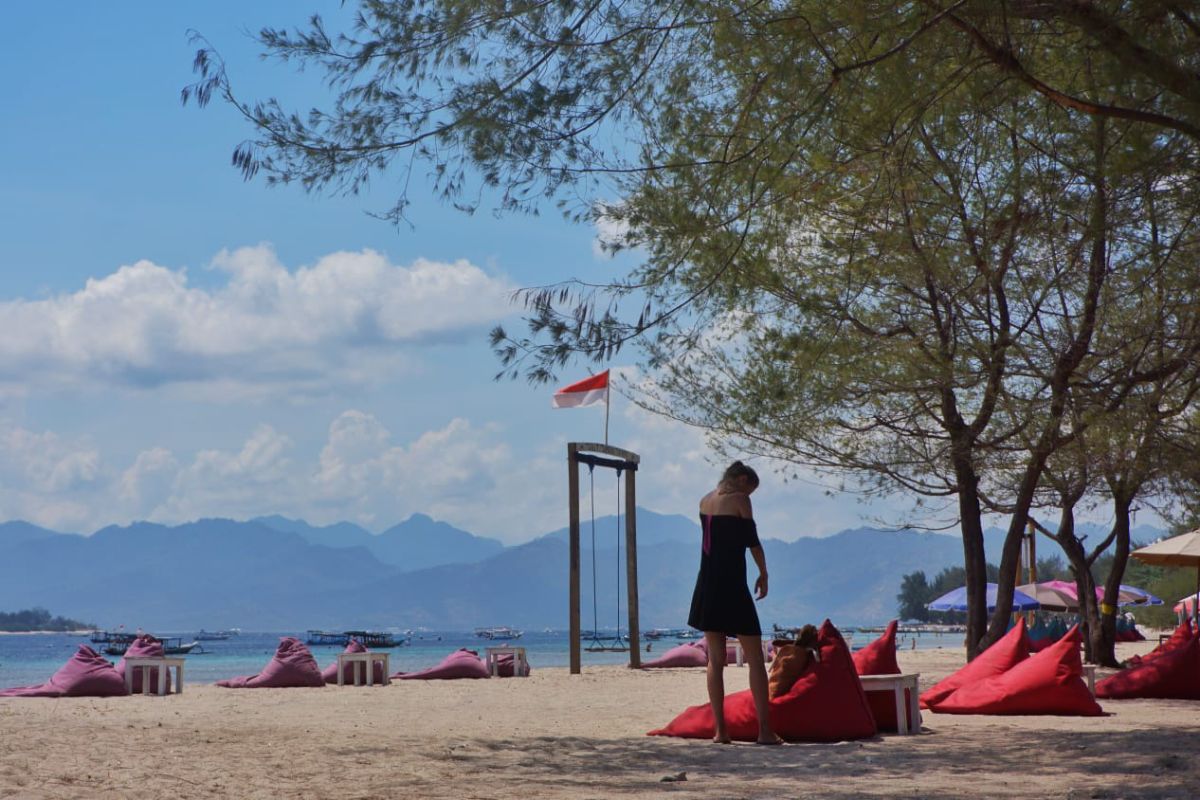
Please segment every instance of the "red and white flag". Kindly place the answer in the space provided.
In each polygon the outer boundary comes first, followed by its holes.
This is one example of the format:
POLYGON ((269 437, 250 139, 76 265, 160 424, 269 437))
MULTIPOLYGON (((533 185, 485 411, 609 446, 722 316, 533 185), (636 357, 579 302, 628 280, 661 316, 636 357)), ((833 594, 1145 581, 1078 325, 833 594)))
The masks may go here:
POLYGON ((552 399, 552 407, 557 408, 579 407, 601 402, 608 403, 609 393, 609 369, 569 385, 556 391, 552 399))

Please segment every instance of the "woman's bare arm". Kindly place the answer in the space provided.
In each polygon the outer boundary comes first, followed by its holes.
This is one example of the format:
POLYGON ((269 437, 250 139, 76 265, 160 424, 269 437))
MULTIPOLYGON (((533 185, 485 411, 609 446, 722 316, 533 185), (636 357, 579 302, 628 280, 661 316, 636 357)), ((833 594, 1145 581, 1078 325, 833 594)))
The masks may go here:
POLYGON ((751 555, 755 563, 759 570, 759 576, 755 583, 755 588, 756 598, 760 600, 766 597, 768 592, 768 576, 765 555, 763 549, 761 545, 749 548, 751 555))

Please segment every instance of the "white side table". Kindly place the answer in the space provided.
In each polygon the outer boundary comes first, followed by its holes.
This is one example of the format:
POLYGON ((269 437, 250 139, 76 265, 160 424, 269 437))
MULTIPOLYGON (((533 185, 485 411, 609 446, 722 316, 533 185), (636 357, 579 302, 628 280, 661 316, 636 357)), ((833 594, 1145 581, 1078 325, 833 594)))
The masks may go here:
MULTIPOLYGON (((740 639, 735 641, 735 662, 737 666, 743 666, 745 662, 743 649, 740 639)), ((765 639, 761 639, 761 645, 764 663, 767 661, 769 649, 769 641, 765 639)))
POLYGON ((918 683, 919 673, 859 676, 864 691, 892 691, 895 697, 898 733, 902 735, 913 734, 920 732, 921 719, 918 695, 918 683), (909 730, 909 716, 917 722, 916 730, 909 730), (906 689, 909 690, 907 704, 906 701, 906 689))
POLYGON ((142 669, 142 694, 150 694, 165 695, 170 693, 167 686, 169 669, 173 667, 175 671, 174 694, 180 694, 183 690, 183 671, 185 659, 177 657, 126 657, 125 662, 125 682, 128 690, 132 695, 135 670, 142 669), (151 680, 152 670, 158 668, 158 678, 156 682, 151 680))
POLYGON ((522 647, 505 645, 485 648, 486 664, 490 677, 499 677, 500 656, 510 655, 513 659, 514 677, 527 677, 530 671, 526 656, 526 649, 522 647))
POLYGON ((337 686, 345 686, 345 667, 350 664, 353 672, 353 686, 373 685, 374 671, 374 664, 380 664, 382 671, 382 679, 379 685, 388 685, 390 681, 389 654, 380 652, 363 652, 359 653, 342 653, 337 655, 337 686))

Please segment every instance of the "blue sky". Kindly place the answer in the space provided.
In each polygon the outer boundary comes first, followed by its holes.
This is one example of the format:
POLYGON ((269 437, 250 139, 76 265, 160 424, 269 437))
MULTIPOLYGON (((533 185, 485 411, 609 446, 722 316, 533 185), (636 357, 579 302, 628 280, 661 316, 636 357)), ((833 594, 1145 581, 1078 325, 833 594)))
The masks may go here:
MULTIPOLYGON (((179 89, 193 80, 188 29, 200 31, 222 54, 238 91, 248 97, 279 96, 307 108, 326 98, 317 76, 260 60, 247 31, 302 23, 309 12, 321 12, 335 29, 348 12, 335 2, 36 3, 9 7, 0 57, 5 124, 0 126, 0 236, 4 249, 0 291, 0 519, 22 518, 57 529, 83 532, 136 519, 178 522, 205 516, 247 517, 275 512, 324 524, 345 518, 378 531, 417 511, 515 543, 566 523, 565 442, 602 437, 603 408, 551 411, 548 388, 491 379, 498 368, 485 336, 495 322, 518 322, 507 293, 517 287, 574 277, 604 280, 622 267, 595 253, 596 230, 563 222, 551 208, 542 217, 463 215, 413 185, 412 227, 397 228, 366 215, 395 199, 383 179, 366 196, 339 198, 245 182, 229 164, 230 152, 250 132, 233 111, 217 102, 204 111, 179 105, 179 89)), ((659 512, 690 514, 719 471, 700 433, 637 411, 626 399, 614 399, 611 441, 643 455, 638 501, 659 512)), ((764 487, 754 498, 763 533, 780 538, 828 534, 892 511, 805 481, 784 483, 763 463, 764 487)), ((600 510, 612 507, 611 485, 596 491, 600 510)), ((582 365, 564 372, 562 384, 587 375, 582 365)))

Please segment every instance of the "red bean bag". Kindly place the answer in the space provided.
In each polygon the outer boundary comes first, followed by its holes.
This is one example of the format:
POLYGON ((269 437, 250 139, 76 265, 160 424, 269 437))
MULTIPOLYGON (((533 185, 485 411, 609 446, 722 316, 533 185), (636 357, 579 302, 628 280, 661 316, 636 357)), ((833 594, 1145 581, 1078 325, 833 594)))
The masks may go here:
POLYGON ((703 667, 707 665, 707 647, 703 641, 680 644, 671 648, 662 653, 658 658, 642 663, 643 668, 698 667, 703 667))
POLYGON ((394 679, 409 680, 444 679, 473 679, 490 677, 486 664, 475 652, 464 648, 456 651, 448 656, 435 666, 417 672, 409 673, 400 672, 390 676, 394 679))
MULTIPOLYGON (((325 684, 337 684, 337 659, 332 663, 321 672, 325 684)), ((351 638, 343 653, 362 653, 370 651, 362 643, 355 638, 351 638)), ((375 683, 383 683, 383 666, 381 662, 374 662, 372 666, 373 673, 372 678, 375 683)), ((356 665, 348 664, 343 671, 343 682, 348 683, 354 683, 356 665)))
POLYGON ((117 672, 113 665, 87 645, 80 645, 77 652, 45 683, 37 686, 15 687, 0 691, 0 697, 104 697, 129 695, 123 676, 117 672))
POLYGON ((1187 644, 1195 636, 1190 620, 1185 619, 1176 629, 1168 640, 1159 645, 1155 649, 1143 656, 1134 656, 1127 660, 1129 664, 1138 665, 1146 663, 1187 644))
POLYGON ((930 706, 934 712, 956 714, 1100 716, 1104 713, 1096 702, 1083 679, 1082 663, 1079 651, 1082 638, 1077 624, 1055 644, 1019 663, 1002 674, 961 686, 948 697, 930 706))
POLYGON ((1037 653, 1047 649, 1055 644, 1056 640, 1050 637, 1046 637, 1039 639, 1034 639, 1030 640, 1030 653, 1037 653))
POLYGON ((229 688, 280 688, 303 687, 325 687, 325 681, 318 665, 306 645, 293 637, 282 637, 276 653, 260 673, 254 675, 237 677, 216 682, 218 686, 229 688))
MULTIPOLYGON (((124 681, 126 671, 126 658, 155 657, 161 657, 165 655, 162 642, 147 635, 139 635, 129 645, 115 668, 124 681)), ((137 693, 143 692, 142 677, 146 670, 138 669, 133 673, 132 686, 132 692, 137 693)), ((149 670, 152 686, 156 687, 159 679, 159 668, 155 667, 149 670)), ((166 685, 169 692, 171 685, 171 670, 166 668, 166 685)))
MULTIPOLYGON (((821 661, 811 663, 787 693, 769 701, 771 728, 788 741, 836 741, 870 737, 876 734, 876 726, 848 649, 838 630, 827 619, 817 635, 821 661)), ((734 740, 751 741, 757 740, 758 724, 753 700, 749 689, 725 696, 724 712, 729 733, 734 740)), ((647 735, 676 736, 686 738, 712 738, 716 733, 710 704, 689 707, 663 728, 652 731, 647 735)))
MULTIPOLYGON (((895 619, 889 623, 881 636, 860 650, 851 654, 858 676, 878 675, 892 675, 901 673, 896 656, 896 634, 898 623, 895 619)), ((898 728, 894 695, 886 692, 870 692, 865 695, 879 731, 897 732, 898 728)), ((914 714, 909 721, 909 730, 919 730, 920 724, 919 716, 914 714)), ((905 689, 905 707, 910 709, 910 691, 905 689)))
POLYGON ((1135 698, 1155 698, 1200 700, 1200 638, 1193 637, 1185 644, 1140 665, 1113 675, 1096 684, 1097 697, 1118 699, 1135 698))
POLYGON ((1003 673, 1029 657, 1030 645, 1026 631, 1024 619, 1020 618, 1014 627, 973 660, 920 695, 920 708, 929 708, 948 697, 958 688, 973 682, 983 680, 1003 673))

